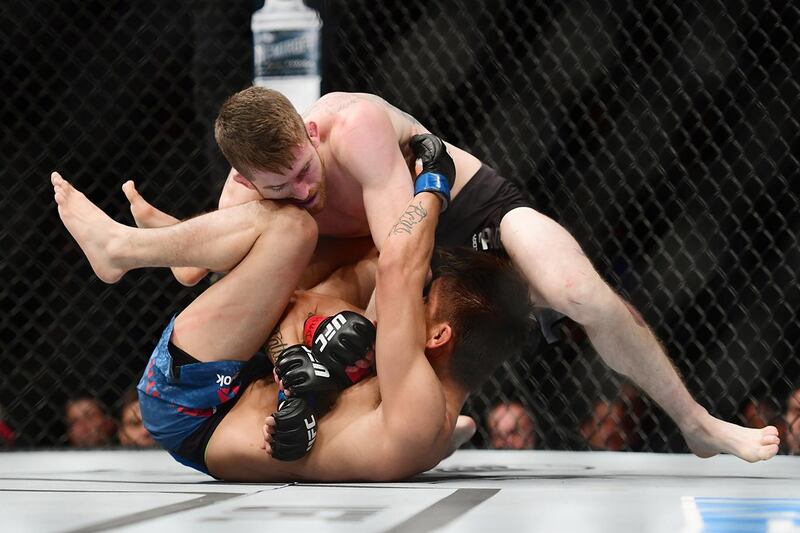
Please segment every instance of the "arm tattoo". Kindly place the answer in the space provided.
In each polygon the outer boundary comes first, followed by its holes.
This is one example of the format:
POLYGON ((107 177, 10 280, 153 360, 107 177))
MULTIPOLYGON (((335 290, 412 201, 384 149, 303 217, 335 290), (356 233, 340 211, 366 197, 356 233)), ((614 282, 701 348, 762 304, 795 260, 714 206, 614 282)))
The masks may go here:
POLYGON ((413 227, 427 217, 427 211, 420 202, 417 206, 409 205, 404 213, 400 217, 396 224, 393 227, 390 233, 395 235, 404 234, 411 234, 413 227))
POLYGON ((267 355, 274 365, 278 356, 287 346, 283 341, 279 325, 276 326, 268 339, 265 347, 267 355))

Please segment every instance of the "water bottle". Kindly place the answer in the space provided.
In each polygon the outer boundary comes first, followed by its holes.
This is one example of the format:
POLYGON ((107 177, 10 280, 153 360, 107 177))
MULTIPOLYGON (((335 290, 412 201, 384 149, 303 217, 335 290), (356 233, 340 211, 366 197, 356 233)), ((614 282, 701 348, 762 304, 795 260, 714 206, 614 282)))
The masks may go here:
POLYGON ((301 113, 320 97, 320 73, 319 36, 321 24, 318 14, 315 10, 304 5, 302 0, 266 0, 264 7, 253 14, 251 21, 254 45, 254 84, 277 90, 284 94, 301 113))

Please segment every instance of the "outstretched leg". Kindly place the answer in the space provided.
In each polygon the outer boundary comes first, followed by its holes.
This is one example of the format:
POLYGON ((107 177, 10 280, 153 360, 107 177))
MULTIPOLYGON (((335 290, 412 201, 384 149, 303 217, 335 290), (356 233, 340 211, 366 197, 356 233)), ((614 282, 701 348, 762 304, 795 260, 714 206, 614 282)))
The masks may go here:
MULTIPOLYGON (((138 228, 153 228, 169 226, 177 224, 180 220, 156 208, 141 196, 131 179, 123 184, 122 189, 130 205, 130 211, 138 228)), ((172 272, 177 281, 185 286, 194 286, 208 274, 208 269, 192 267, 171 267, 172 272)))
POLYGON ((199 360, 248 359, 256 352, 278 320, 295 288, 316 244, 316 224, 306 212, 296 207, 267 201, 255 202, 210 213, 169 227, 146 229, 132 228, 115 222, 58 174, 54 172, 51 178, 61 219, 86 255, 98 276, 106 282, 114 282, 130 269, 151 266, 203 266, 212 270, 230 271, 229 275, 213 285, 177 316, 172 342, 199 360))
POLYGON ((628 377, 656 401, 679 426, 691 450, 700 457, 708 457, 721 452, 730 453, 750 462, 768 459, 777 454, 779 442, 777 430, 773 425, 759 429, 749 429, 716 419, 693 399, 657 339, 636 310, 612 291, 595 270, 575 240, 566 230, 551 219, 529 208, 518 208, 509 212, 501 221, 501 239, 512 260, 522 271, 532 287, 532 292, 554 309, 568 316, 584 327, 594 347, 609 367, 628 377))
POLYGON ((109 245, 113 248, 114 244, 124 239, 124 226, 115 222, 64 179, 56 172, 52 172, 51 177, 55 199, 60 217, 66 228, 76 240, 89 261, 96 275, 103 281, 107 283, 113 283, 119 280, 128 269, 108 250, 109 245))
POLYGON ((99 278, 108 283, 115 283, 128 271, 136 268, 186 266, 202 267, 215 271, 229 271, 241 261, 260 234, 261 229, 253 217, 261 210, 277 211, 281 209, 272 202, 256 202, 213 212, 170 226, 158 228, 133 228, 114 221, 57 173, 53 173, 51 179, 60 217, 87 257, 99 278))

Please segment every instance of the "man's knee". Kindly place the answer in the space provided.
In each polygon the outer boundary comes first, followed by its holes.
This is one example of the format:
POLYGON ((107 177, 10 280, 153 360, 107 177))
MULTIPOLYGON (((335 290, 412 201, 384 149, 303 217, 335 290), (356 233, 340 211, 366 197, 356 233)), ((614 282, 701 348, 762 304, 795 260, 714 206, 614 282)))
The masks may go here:
POLYGON ((316 246, 318 235, 318 227, 316 222, 307 211, 289 204, 279 204, 273 201, 263 200, 254 204, 258 213, 257 216, 261 231, 283 239, 286 243, 304 248, 310 247, 312 253, 316 246))
POLYGON ((529 281, 535 298, 544 300, 544 304, 568 316, 577 322, 585 325, 597 318, 615 295, 594 268, 572 235, 562 226, 550 218, 530 208, 519 208, 508 213, 501 223, 501 237, 504 246, 529 281))
POLYGON ((565 270, 558 281, 549 283, 547 287, 542 290, 543 295, 553 308, 560 312, 565 314, 575 321, 585 326, 597 322, 608 309, 609 304, 613 304, 619 298, 614 292, 600 277, 595 270, 577 269, 573 271, 565 270))

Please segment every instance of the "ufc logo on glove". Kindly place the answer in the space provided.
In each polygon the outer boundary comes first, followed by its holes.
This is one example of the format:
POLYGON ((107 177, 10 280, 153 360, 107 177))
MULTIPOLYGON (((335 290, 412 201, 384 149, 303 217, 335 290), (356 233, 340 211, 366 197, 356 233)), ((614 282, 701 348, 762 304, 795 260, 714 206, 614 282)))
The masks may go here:
POLYGON ((323 377, 326 378, 330 377, 330 373, 328 369, 314 358, 313 354, 307 347, 302 347, 305 352, 307 353, 308 357, 312 363, 312 366, 314 370, 314 374, 319 377, 323 377))
POLYGON ((307 431, 308 443, 306 450, 307 453, 314 444, 316 436, 316 423, 315 416, 312 414, 309 419, 304 419, 304 423, 306 427, 307 431))
POLYGON ((327 325, 324 331, 317 336, 314 341, 317 345, 320 352, 324 351, 329 341, 335 334, 346 322, 346 318, 340 313, 340 314, 335 315, 327 325))

